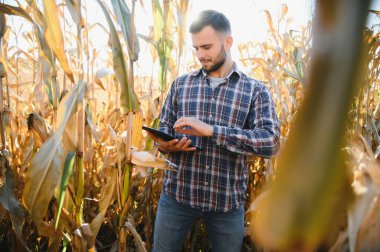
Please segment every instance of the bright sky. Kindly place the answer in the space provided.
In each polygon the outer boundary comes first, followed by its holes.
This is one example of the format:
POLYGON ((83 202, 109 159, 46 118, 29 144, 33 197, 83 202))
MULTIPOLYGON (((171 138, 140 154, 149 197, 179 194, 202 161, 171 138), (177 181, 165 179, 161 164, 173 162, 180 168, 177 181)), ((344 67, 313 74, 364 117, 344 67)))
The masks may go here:
POLYGON ((205 9, 214 9, 223 12, 230 19, 233 35, 236 41, 248 41, 252 40, 259 41, 263 40, 267 31, 266 18, 263 10, 270 10, 273 19, 277 19, 278 15, 281 13, 282 5, 287 4, 289 11, 288 16, 294 19, 293 25, 298 27, 307 23, 307 22, 311 17, 311 0, 268 0, 264 1, 258 0, 210 0, 206 1, 198 0, 194 0, 190 9, 189 17, 189 21, 196 17, 197 13, 205 9))
MULTIPOLYGON (((253 41, 257 42, 265 40, 267 34, 268 28, 265 15, 264 10, 269 10, 275 23, 281 13, 282 5, 287 4, 289 10, 288 12, 288 16, 293 18, 290 28, 298 30, 303 26, 311 19, 312 11, 312 0, 268 0, 264 1, 258 0, 189 0, 189 15, 187 21, 186 36, 187 46, 192 49, 190 36, 188 29, 191 23, 197 16, 200 11, 208 9, 214 9, 225 14, 231 23, 232 33, 234 40, 234 44, 232 48, 232 55, 233 59, 237 59, 238 55, 237 49, 237 45, 242 42, 253 41)), ((153 24, 153 20, 151 15, 144 15, 137 17, 136 25, 148 31, 149 24, 153 24)), ((150 10, 146 5, 145 9, 150 10)))
MULTIPOLYGON (((191 22, 196 17, 199 12, 206 9, 214 9, 224 13, 231 22, 232 30, 232 34, 234 38, 234 45, 232 48, 232 56, 234 60, 238 56, 237 45, 242 42, 252 41, 256 42, 263 41, 268 37, 268 27, 264 10, 269 10, 272 16, 273 23, 276 24, 282 9, 283 3, 288 6, 288 16, 294 20, 289 24, 288 29, 299 30, 311 19, 315 0, 231 0, 189 0, 189 13, 186 32, 191 22)), ((148 27, 154 23, 151 15, 142 15, 137 18, 136 23, 141 30, 147 29, 146 34, 149 32, 148 27)), ((380 0, 373 0, 371 9, 380 10, 380 0)), ((374 14, 370 14, 370 23, 380 23, 380 21, 374 14)), ((188 31, 186 39, 189 48, 191 48, 191 39, 188 31)), ((146 4, 148 1, 144 1, 146 11, 150 11, 150 6, 146 4)), ((240 65, 241 69, 244 67, 240 65)))

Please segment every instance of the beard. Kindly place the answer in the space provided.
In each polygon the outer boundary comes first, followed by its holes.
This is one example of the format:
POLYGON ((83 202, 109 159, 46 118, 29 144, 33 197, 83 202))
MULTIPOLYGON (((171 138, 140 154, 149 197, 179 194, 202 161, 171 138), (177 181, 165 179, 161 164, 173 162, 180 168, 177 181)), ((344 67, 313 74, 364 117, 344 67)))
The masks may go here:
POLYGON ((216 71, 225 63, 226 59, 226 52, 224 48, 224 46, 223 45, 220 52, 214 61, 214 64, 208 67, 206 66, 202 66, 202 69, 208 74, 216 71))

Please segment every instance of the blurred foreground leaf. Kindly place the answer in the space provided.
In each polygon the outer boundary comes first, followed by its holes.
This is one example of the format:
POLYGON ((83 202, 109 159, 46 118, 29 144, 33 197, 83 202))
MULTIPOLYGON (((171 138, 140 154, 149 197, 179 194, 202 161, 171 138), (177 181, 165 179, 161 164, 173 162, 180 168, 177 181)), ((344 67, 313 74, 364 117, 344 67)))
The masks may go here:
POLYGON ((355 0, 348 1, 337 0, 333 1, 317 1, 317 10, 310 74, 308 78, 308 88, 305 100, 297 115, 295 126, 290 133, 289 138, 284 149, 279 158, 277 174, 271 191, 268 197, 264 199, 258 207, 258 218, 253 224, 253 237, 257 237, 259 242, 270 248, 282 251, 297 249, 305 251, 314 250, 325 244, 332 232, 333 228, 337 223, 337 216, 344 210, 351 194, 348 184, 348 179, 341 149, 344 143, 344 133, 350 105, 361 77, 361 57, 363 28, 368 11, 369 1, 355 0))

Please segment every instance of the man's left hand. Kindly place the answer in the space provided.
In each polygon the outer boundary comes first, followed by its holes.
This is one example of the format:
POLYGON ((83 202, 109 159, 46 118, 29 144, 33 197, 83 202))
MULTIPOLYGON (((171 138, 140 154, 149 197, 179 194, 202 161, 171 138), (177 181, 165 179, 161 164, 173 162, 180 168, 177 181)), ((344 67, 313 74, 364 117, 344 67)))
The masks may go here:
POLYGON ((190 135, 205 137, 212 136, 213 134, 213 126, 203 122, 196 118, 192 117, 185 117, 178 119, 175 123, 173 127, 175 131, 183 134, 190 135))

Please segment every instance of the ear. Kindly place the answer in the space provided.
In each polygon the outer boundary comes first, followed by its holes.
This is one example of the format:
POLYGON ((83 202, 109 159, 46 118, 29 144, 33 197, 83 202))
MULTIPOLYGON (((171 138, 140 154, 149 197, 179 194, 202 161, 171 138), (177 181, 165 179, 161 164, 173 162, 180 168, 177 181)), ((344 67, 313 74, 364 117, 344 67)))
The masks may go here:
POLYGON ((231 37, 230 35, 226 37, 224 43, 226 51, 227 50, 228 50, 232 47, 233 41, 232 35, 231 37))

